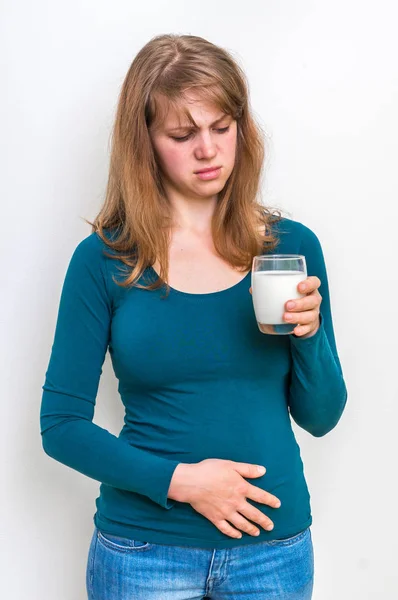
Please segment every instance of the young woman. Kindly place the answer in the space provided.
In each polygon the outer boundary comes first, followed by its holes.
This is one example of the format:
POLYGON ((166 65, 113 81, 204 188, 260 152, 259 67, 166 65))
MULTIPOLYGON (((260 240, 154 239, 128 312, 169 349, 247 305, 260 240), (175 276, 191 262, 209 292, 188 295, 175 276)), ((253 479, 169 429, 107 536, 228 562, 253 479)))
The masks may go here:
POLYGON ((44 450, 51 457, 101 483, 94 518, 94 529, 87 561, 87 588, 89 600, 142 600, 251 599, 306 600, 312 596, 314 570, 310 501, 299 450, 289 418, 316 437, 325 435, 338 423, 348 397, 334 338, 327 275, 320 241, 308 227, 265 208, 258 200, 264 152, 263 134, 251 115, 246 78, 227 51, 197 36, 161 35, 150 40, 135 57, 123 83, 115 121, 106 201, 92 225, 92 232, 75 248, 64 280, 55 335, 42 395, 41 431, 44 450), (299 291, 306 295, 286 306, 285 319, 295 327, 291 335, 270 335, 259 332, 250 293, 250 270, 255 254, 292 253, 306 256, 308 276, 299 291), (125 410, 125 423, 118 437, 93 423, 94 407, 104 359, 108 348, 125 410))

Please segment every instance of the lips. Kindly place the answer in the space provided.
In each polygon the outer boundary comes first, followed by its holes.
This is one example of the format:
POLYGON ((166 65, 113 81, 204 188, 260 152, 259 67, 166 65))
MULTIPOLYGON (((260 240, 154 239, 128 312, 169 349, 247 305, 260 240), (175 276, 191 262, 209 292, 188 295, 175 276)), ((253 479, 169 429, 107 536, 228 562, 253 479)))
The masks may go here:
POLYGON ((211 167, 200 170, 196 172, 195 173, 195 174, 208 172, 216 170, 222 167, 220 166, 213 166, 215 167, 211 167))

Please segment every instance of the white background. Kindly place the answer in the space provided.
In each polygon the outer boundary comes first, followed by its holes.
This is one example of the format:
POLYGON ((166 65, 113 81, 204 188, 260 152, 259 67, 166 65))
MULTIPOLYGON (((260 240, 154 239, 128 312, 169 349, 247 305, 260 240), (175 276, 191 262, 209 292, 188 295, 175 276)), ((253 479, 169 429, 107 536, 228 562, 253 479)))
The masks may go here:
MULTIPOLYGON (((393 0, 317 0, 164 2, 137 3, 126 0, 2 1, 1 6, 1 254, 1 410, 2 420, 1 595, 8 600, 84 600, 86 562, 99 483, 50 459, 42 449, 39 428, 40 395, 50 353, 63 277, 75 246, 92 231, 82 218, 94 219, 102 201, 107 177, 110 132, 120 86, 136 53, 154 35, 171 32, 199 35, 228 49, 243 67, 249 80, 252 109, 269 136, 263 202, 283 209, 286 215, 311 227, 321 239, 329 276, 336 339, 349 394, 347 406, 339 425, 324 438, 314 438, 295 426, 311 494, 314 523, 312 527, 316 566, 314 600, 394 600, 398 597, 396 480, 397 472, 397 392, 396 319, 397 278, 396 265, 398 125, 398 38, 396 32, 398 10, 393 0)), ((116 434, 121 429, 123 412, 108 354, 100 384, 95 421, 116 434)))

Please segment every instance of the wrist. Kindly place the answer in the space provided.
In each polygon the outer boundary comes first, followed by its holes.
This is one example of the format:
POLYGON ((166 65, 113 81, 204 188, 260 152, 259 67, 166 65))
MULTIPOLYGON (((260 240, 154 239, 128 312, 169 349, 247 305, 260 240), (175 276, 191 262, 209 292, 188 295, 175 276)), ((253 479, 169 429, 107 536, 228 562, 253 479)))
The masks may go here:
POLYGON ((192 471, 192 464, 186 463, 179 463, 175 469, 171 479, 167 497, 173 500, 181 502, 188 502, 191 475, 192 471))

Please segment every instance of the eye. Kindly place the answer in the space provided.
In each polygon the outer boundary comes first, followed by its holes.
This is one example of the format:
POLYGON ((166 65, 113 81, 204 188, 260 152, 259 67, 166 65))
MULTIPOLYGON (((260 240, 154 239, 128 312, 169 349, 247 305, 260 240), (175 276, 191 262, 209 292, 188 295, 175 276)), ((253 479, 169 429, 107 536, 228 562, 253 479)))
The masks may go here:
POLYGON ((178 137, 171 136, 172 139, 178 142, 180 142, 188 140, 191 135, 192 134, 188 134, 187 136, 182 137, 178 138, 178 137))
MULTIPOLYGON (((174 141, 181 142, 186 141, 191 137, 192 133, 189 134, 183 137, 177 137, 171 136, 174 141)), ((225 127, 216 129, 217 132, 221 134, 225 133, 229 130, 229 126, 225 127)))

